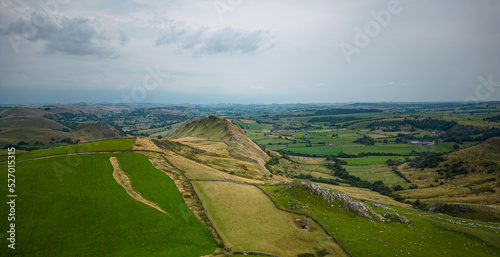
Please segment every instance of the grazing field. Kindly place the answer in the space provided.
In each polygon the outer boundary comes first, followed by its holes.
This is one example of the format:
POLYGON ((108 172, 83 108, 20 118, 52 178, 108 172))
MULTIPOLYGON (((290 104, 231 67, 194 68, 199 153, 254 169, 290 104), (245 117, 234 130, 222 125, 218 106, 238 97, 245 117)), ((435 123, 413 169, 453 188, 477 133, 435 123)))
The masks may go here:
MULTIPOLYGON (((54 171, 54 164, 66 164, 65 156, 19 162, 16 167, 16 188, 19 192, 16 201, 16 252, 28 256, 198 256, 210 254, 217 248, 215 240, 210 233, 201 223, 194 219, 173 182, 167 175, 153 168, 151 164, 144 156, 134 153, 75 155, 79 160, 79 164, 62 170, 60 176, 54 171), (115 181, 112 175, 113 169, 109 159, 115 155, 119 160, 122 169, 130 176, 133 186, 147 199, 155 202, 165 210, 166 214, 135 200, 115 181)), ((7 244, 1 243, 0 248, 3 256, 8 256, 11 249, 7 249, 7 244)), ((1 219, 0 225, 3 229, 9 226, 7 219, 1 219)), ((0 208, 0 215, 6 217, 8 208, 0 208)), ((7 195, 6 187, 2 187, 0 191, 1 195, 7 195)), ((6 176, 0 179, 1 184, 7 184, 6 176)))
POLYGON ((389 186, 396 185, 400 185, 406 188, 410 186, 406 181, 391 170, 391 168, 384 164, 373 164, 375 165, 353 166, 345 166, 350 175, 353 175, 361 178, 361 179, 373 182, 380 180, 384 182, 384 184, 389 186))
POLYGON ((236 122, 232 122, 237 125, 238 125, 244 129, 257 130, 270 129, 270 126, 265 124, 253 123, 236 122))
POLYGON ((257 251, 275 254, 281 256, 294 256, 305 253, 314 253, 316 249, 325 249, 333 256, 341 256, 345 255, 336 243, 312 221, 307 222, 312 228, 308 231, 295 224, 295 219, 304 219, 304 217, 284 212, 277 209, 268 197, 263 194, 259 189, 253 186, 222 182, 197 182, 193 183, 206 207, 209 215, 228 246, 233 250, 246 251, 257 251))
POLYGON ((393 161, 397 161, 401 159, 405 161, 405 157, 399 156, 367 156, 369 157, 353 158, 347 158, 343 159, 349 164, 347 165, 367 165, 378 164, 382 164, 386 163, 387 160, 392 159, 393 161))
MULTIPOLYGON (((497 229, 483 227, 489 223, 477 222, 481 227, 474 227, 463 225, 453 224, 448 220, 459 221, 459 219, 438 215, 424 214, 420 212, 393 206, 387 208, 412 220, 411 226, 395 221, 381 222, 377 220, 372 221, 346 209, 343 205, 336 200, 332 202, 325 201, 321 195, 311 194, 307 189, 294 186, 290 187, 280 186, 273 187, 262 187, 284 208, 289 208, 291 202, 298 202, 308 206, 299 210, 320 220, 354 256, 485 256, 492 256, 500 254, 500 236, 497 229)), ((381 214, 388 210, 381 207, 375 207, 369 202, 363 203, 369 206, 376 212, 381 214)))
POLYGON ((285 148, 288 150, 295 153, 302 154, 310 154, 319 156, 338 155, 342 150, 343 149, 338 146, 314 146, 310 147, 293 147, 285 148))
POLYGON ((52 155, 64 154, 71 153, 75 153, 78 147, 78 143, 74 145, 66 146, 50 149, 39 150, 27 152, 22 154, 18 157, 16 158, 19 160, 31 158, 47 156, 52 155))
POLYGON ((131 146, 135 139, 136 138, 119 138, 117 139, 112 139, 100 141, 89 142, 81 144, 79 151, 80 152, 106 151, 119 151, 130 150, 131 146))

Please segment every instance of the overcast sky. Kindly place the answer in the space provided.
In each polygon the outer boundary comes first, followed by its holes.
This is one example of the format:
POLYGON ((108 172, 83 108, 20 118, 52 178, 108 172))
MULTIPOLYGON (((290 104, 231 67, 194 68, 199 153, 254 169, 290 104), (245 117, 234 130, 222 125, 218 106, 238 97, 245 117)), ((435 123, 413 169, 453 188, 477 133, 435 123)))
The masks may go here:
POLYGON ((0 0, 0 104, 100 102, 211 103, 272 103, 422 101, 500 100, 500 52, 500 0, 489 0, 396 1, 320 0, 147 0, 141 1, 123 0, 90 1, 62 0, 20 1, 0 0))

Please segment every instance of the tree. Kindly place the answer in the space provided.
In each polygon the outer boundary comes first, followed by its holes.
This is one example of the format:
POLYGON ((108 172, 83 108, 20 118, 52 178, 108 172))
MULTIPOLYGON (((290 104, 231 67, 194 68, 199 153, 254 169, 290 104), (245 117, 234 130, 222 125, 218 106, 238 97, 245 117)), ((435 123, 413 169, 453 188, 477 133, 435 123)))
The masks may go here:
POLYGON ((162 139, 163 137, 164 136, 158 135, 157 139, 162 139))
POLYGON ((453 147, 454 150, 459 150, 460 148, 460 146, 458 144, 454 144, 453 147))
POLYGON ((358 143, 368 146, 373 146, 375 144, 375 140, 372 138, 368 136, 364 135, 362 138, 358 138, 358 139, 354 141, 354 143, 358 143))

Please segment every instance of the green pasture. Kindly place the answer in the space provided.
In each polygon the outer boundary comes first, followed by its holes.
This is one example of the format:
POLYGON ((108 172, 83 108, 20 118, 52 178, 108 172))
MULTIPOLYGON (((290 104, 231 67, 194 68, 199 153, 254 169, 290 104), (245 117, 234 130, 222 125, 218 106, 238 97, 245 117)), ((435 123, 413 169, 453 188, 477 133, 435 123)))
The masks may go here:
POLYGON ((400 177, 392 171, 391 167, 384 164, 371 164, 373 165, 351 166, 344 166, 349 173, 349 174, 371 182, 374 182, 379 180, 383 181, 385 185, 389 186, 396 185, 400 185, 406 188, 410 186, 404 179, 400 177))
POLYGON ((270 129, 270 126, 266 124, 254 123, 235 122, 233 122, 233 123, 237 125, 238 125, 244 129, 255 130, 260 131, 266 129, 270 129))
MULTIPOLYGON (((210 232, 199 222, 195 220, 173 182, 167 175, 155 169, 145 157, 136 153, 122 153, 118 154, 103 154, 81 155, 63 156, 19 162, 16 167, 16 239, 16 250, 8 249, 6 241, 0 245, 1 256, 203 256, 211 253, 217 248, 216 243, 210 232), (168 214, 163 213, 132 198, 112 177, 113 168, 109 160, 111 156, 116 156, 125 172, 131 177, 132 184, 146 199, 157 202, 168 214)), ((6 230, 9 224, 6 218, 0 220, 0 227, 6 230)), ((8 208, 0 208, 0 216, 7 217, 8 208)), ((7 195, 7 186, 0 188, 1 195, 7 195)), ((7 176, 2 176, 0 183, 7 185, 7 176)))
POLYGON ((82 143, 80 147, 79 152, 83 152, 104 151, 120 151, 130 150, 131 146, 135 139, 136 138, 116 138, 118 139, 113 139, 83 143, 82 143))
POLYGON ((26 152, 21 154, 16 158, 19 160, 31 158, 41 157, 45 156, 54 155, 64 154, 71 153, 75 153, 78 147, 78 143, 73 145, 66 146, 55 148, 49 149, 37 150, 26 152))
POLYGON ((407 158, 404 156, 366 156, 368 157, 354 158, 346 158, 344 159, 350 166, 365 165, 381 164, 385 164, 387 160, 391 159, 394 161, 403 160, 403 161, 407 158))

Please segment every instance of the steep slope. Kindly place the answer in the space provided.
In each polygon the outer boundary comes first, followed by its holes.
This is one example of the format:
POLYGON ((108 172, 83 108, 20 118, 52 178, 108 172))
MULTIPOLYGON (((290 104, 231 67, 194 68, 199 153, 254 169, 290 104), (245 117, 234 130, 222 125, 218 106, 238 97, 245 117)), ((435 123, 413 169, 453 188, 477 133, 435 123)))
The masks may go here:
POLYGON ((215 142, 221 142, 227 145, 227 150, 232 157, 239 160, 247 161, 251 161, 258 164, 264 173, 268 173, 264 166, 266 161, 270 159, 265 152, 252 141, 250 140, 239 126, 233 124, 227 120, 216 116, 210 115, 208 117, 196 120, 178 129, 167 135, 167 139, 196 138, 202 138, 208 141, 215 142))

